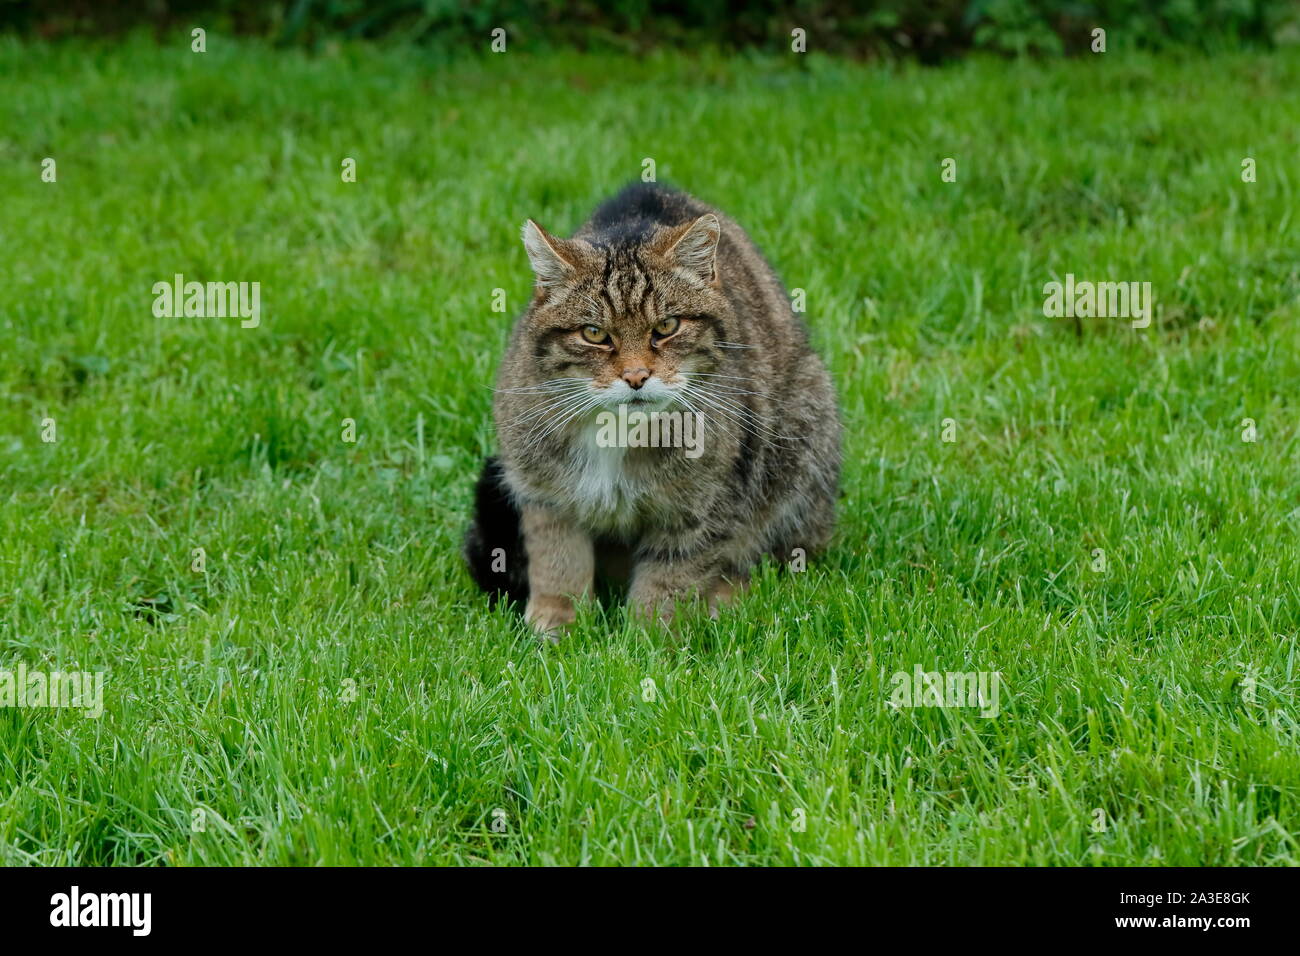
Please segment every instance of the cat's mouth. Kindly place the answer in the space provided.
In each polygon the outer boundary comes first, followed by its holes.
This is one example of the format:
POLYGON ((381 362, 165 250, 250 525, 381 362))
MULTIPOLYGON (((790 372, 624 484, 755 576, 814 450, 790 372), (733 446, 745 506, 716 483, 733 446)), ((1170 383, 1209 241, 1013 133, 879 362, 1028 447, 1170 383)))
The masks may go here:
POLYGON ((606 407, 615 407, 624 406, 632 410, 645 411, 665 410, 676 402, 675 389, 659 381, 652 380, 645 383, 644 387, 635 389, 622 382, 616 382, 610 385, 603 398, 602 404, 606 407))
POLYGON ((651 395, 637 393, 633 394, 619 399, 616 404, 625 406, 632 410, 645 411, 665 411, 674 404, 675 396, 669 393, 658 393, 651 395))

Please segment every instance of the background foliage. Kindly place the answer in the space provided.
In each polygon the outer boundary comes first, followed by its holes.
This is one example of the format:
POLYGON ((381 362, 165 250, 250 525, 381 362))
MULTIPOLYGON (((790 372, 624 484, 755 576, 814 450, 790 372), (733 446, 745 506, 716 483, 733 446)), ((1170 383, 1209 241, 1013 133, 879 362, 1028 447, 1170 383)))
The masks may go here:
POLYGON ((928 63, 978 47, 1009 53, 1068 54, 1086 52, 1094 26, 1106 28, 1108 46, 1154 48, 1263 47, 1300 42, 1300 10, 1294 0, 886 0, 869 4, 844 0, 613 0, 609 2, 545 0, 296 0, 268 3, 251 0, 156 0, 146 3, 104 3, 93 0, 52 0, 38 4, 0 2, 0 27, 47 36, 116 32, 143 25, 160 30, 192 25, 261 36, 282 44, 315 46, 335 38, 377 38, 418 41, 448 48, 482 43, 492 28, 504 26, 512 40, 532 47, 569 44, 582 47, 639 50, 655 45, 714 44, 723 47, 787 48, 792 27, 807 29, 810 49, 859 55, 914 54, 928 63))

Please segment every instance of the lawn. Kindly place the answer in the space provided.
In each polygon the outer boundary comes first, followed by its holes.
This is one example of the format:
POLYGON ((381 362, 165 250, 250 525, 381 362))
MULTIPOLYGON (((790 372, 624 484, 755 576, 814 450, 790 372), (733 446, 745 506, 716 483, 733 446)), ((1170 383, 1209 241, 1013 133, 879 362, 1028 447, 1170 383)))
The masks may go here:
POLYGON ((191 53, 188 37, 44 46, 0 38, 0 668, 104 671, 102 717, 70 709, 0 708, 0 862, 10 864, 1300 864, 1300 661, 1300 306, 1300 52, 1164 59, 1116 52, 1059 62, 975 60, 935 70, 799 56, 486 54, 448 61, 405 48, 343 46, 313 57, 209 34, 206 54, 191 53), (559 646, 544 644, 474 590, 458 553, 478 465, 493 445, 489 413, 496 362, 532 282, 518 229, 528 215, 566 235, 600 199, 639 175, 649 157, 659 177, 722 207, 748 229, 790 287, 805 289, 808 325, 836 380, 846 429, 842 513, 833 549, 802 572, 767 565, 746 599, 716 622, 689 619, 676 640, 626 622, 618 606, 590 607, 559 646), (1043 285, 1065 277, 1152 282, 1156 321, 1045 318, 1043 285), (261 321, 155 317, 153 283, 187 279, 260 282, 261 321), (997 672, 1000 710, 891 706, 895 673, 997 672), (56 159, 57 182, 42 182, 43 158, 56 159))

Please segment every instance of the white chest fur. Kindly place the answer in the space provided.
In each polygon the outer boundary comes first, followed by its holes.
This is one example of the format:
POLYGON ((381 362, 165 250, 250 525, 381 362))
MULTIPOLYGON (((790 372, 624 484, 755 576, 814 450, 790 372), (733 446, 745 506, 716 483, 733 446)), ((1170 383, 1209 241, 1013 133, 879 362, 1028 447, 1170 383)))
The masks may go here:
POLYGON ((629 526, 635 520, 643 490, 626 468, 627 447, 603 447, 597 443, 595 428, 584 432, 575 445, 575 472, 571 486, 571 495, 575 508, 594 525, 613 528, 629 526))

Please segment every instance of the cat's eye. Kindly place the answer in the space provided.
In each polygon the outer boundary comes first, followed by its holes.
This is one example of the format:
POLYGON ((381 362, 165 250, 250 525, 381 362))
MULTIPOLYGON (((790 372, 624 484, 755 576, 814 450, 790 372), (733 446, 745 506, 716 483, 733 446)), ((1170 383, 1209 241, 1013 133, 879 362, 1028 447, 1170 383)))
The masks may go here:
POLYGON ((593 324, 583 327, 580 332, 583 339, 590 344, 599 345, 604 345, 609 343, 609 334, 593 324))
POLYGON ((680 319, 671 316, 663 319, 655 325, 653 331, 655 336, 662 338, 674 334, 678 329, 680 325, 680 319))

